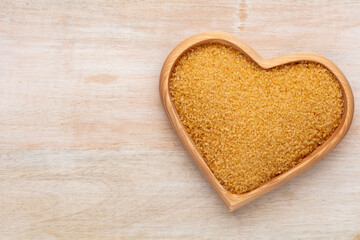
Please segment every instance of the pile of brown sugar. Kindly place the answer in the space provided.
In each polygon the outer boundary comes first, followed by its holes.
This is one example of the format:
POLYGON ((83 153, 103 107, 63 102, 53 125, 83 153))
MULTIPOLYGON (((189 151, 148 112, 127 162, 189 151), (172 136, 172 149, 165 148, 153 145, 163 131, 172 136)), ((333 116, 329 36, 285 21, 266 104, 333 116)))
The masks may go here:
POLYGON ((341 87, 335 76, 321 64, 310 62, 291 63, 270 69, 264 70, 243 54, 230 47, 212 43, 199 46, 189 50, 179 59, 170 77, 170 94, 181 121, 214 175, 226 189, 232 193, 241 194, 252 190, 293 167, 320 145, 329 138, 341 121, 344 106, 341 87))

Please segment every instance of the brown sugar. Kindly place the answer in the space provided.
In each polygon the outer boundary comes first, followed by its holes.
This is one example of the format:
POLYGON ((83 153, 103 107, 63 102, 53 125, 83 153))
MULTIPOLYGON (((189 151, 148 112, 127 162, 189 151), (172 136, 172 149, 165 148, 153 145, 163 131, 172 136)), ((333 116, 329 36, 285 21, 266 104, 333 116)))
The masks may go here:
POLYGON ((318 63, 306 61, 288 64, 265 70, 260 67, 246 56, 233 48, 215 43, 201 45, 187 51, 177 62, 170 76, 170 94, 182 123, 209 167, 221 184, 231 193, 239 194, 251 191, 293 167, 329 138, 341 121, 344 106, 341 87, 335 76, 325 67, 318 63))

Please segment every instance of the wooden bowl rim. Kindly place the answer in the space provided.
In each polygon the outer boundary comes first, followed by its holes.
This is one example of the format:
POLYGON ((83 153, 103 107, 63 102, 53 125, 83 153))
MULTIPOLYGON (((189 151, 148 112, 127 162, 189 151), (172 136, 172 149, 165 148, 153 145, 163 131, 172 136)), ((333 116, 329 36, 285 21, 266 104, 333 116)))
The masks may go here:
POLYGON ((291 179, 312 166, 332 150, 342 139, 348 131, 352 121, 354 109, 354 100, 351 88, 345 76, 337 66, 325 57, 317 54, 305 52, 292 53, 269 59, 264 59, 259 55, 249 46, 234 36, 228 33, 217 31, 211 31, 195 35, 185 40, 173 49, 166 59, 161 70, 159 87, 161 100, 168 117, 175 131, 185 147, 187 151, 208 181, 223 201, 230 211, 232 211, 242 206, 291 179), (261 186, 249 192, 241 194, 232 194, 225 189, 216 178, 197 149, 180 120, 177 112, 169 94, 169 81, 170 75, 177 61, 185 52, 194 47, 209 42, 218 42, 236 49, 245 54, 262 68, 267 69, 294 62, 307 61, 320 63, 332 72, 340 83, 343 92, 344 104, 344 112, 340 124, 330 138, 321 145, 294 167, 270 180, 261 186))

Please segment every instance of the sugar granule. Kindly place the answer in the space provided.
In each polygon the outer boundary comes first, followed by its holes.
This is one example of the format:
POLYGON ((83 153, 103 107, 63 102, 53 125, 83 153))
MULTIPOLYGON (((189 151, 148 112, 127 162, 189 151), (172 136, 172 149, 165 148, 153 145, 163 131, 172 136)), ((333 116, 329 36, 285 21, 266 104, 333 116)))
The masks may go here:
POLYGON ((250 191, 258 187, 293 167, 329 138, 341 121, 344 106, 341 87, 335 76, 325 67, 318 63, 305 61, 296 63, 292 63, 265 70, 260 67, 246 56, 233 48, 216 43, 201 45, 187 51, 177 62, 171 74, 169 84, 170 94, 182 123, 209 167, 221 184, 231 193, 240 194, 250 191))

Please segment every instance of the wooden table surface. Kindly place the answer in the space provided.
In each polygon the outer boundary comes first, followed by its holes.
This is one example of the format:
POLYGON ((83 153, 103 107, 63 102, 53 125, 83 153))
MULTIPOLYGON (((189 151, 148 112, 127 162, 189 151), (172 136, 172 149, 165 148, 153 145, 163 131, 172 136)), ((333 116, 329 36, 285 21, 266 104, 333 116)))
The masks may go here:
POLYGON ((309 51, 323 55, 335 62, 345 74, 353 89, 356 103, 360 101, 360 1, 244 1, 191 1, 187 0, 171 1, 70 1, 31 1, 1 0, 0 5, 0 216, 0 239, 352 239, 360 239, 360 129, 359 112, 356 106, 353 124, 347 136, 329 155, 309 170, 273 191, 232 213, 228 212, 221 201, 197 169, 175 135, 163 110, 158 93, 158 80, 161 67, 168 53, 182 40, 192 35, 209 30, 221 30, 234 34, 254 48, 261 55, 266 58, 297 51, 309 51))

